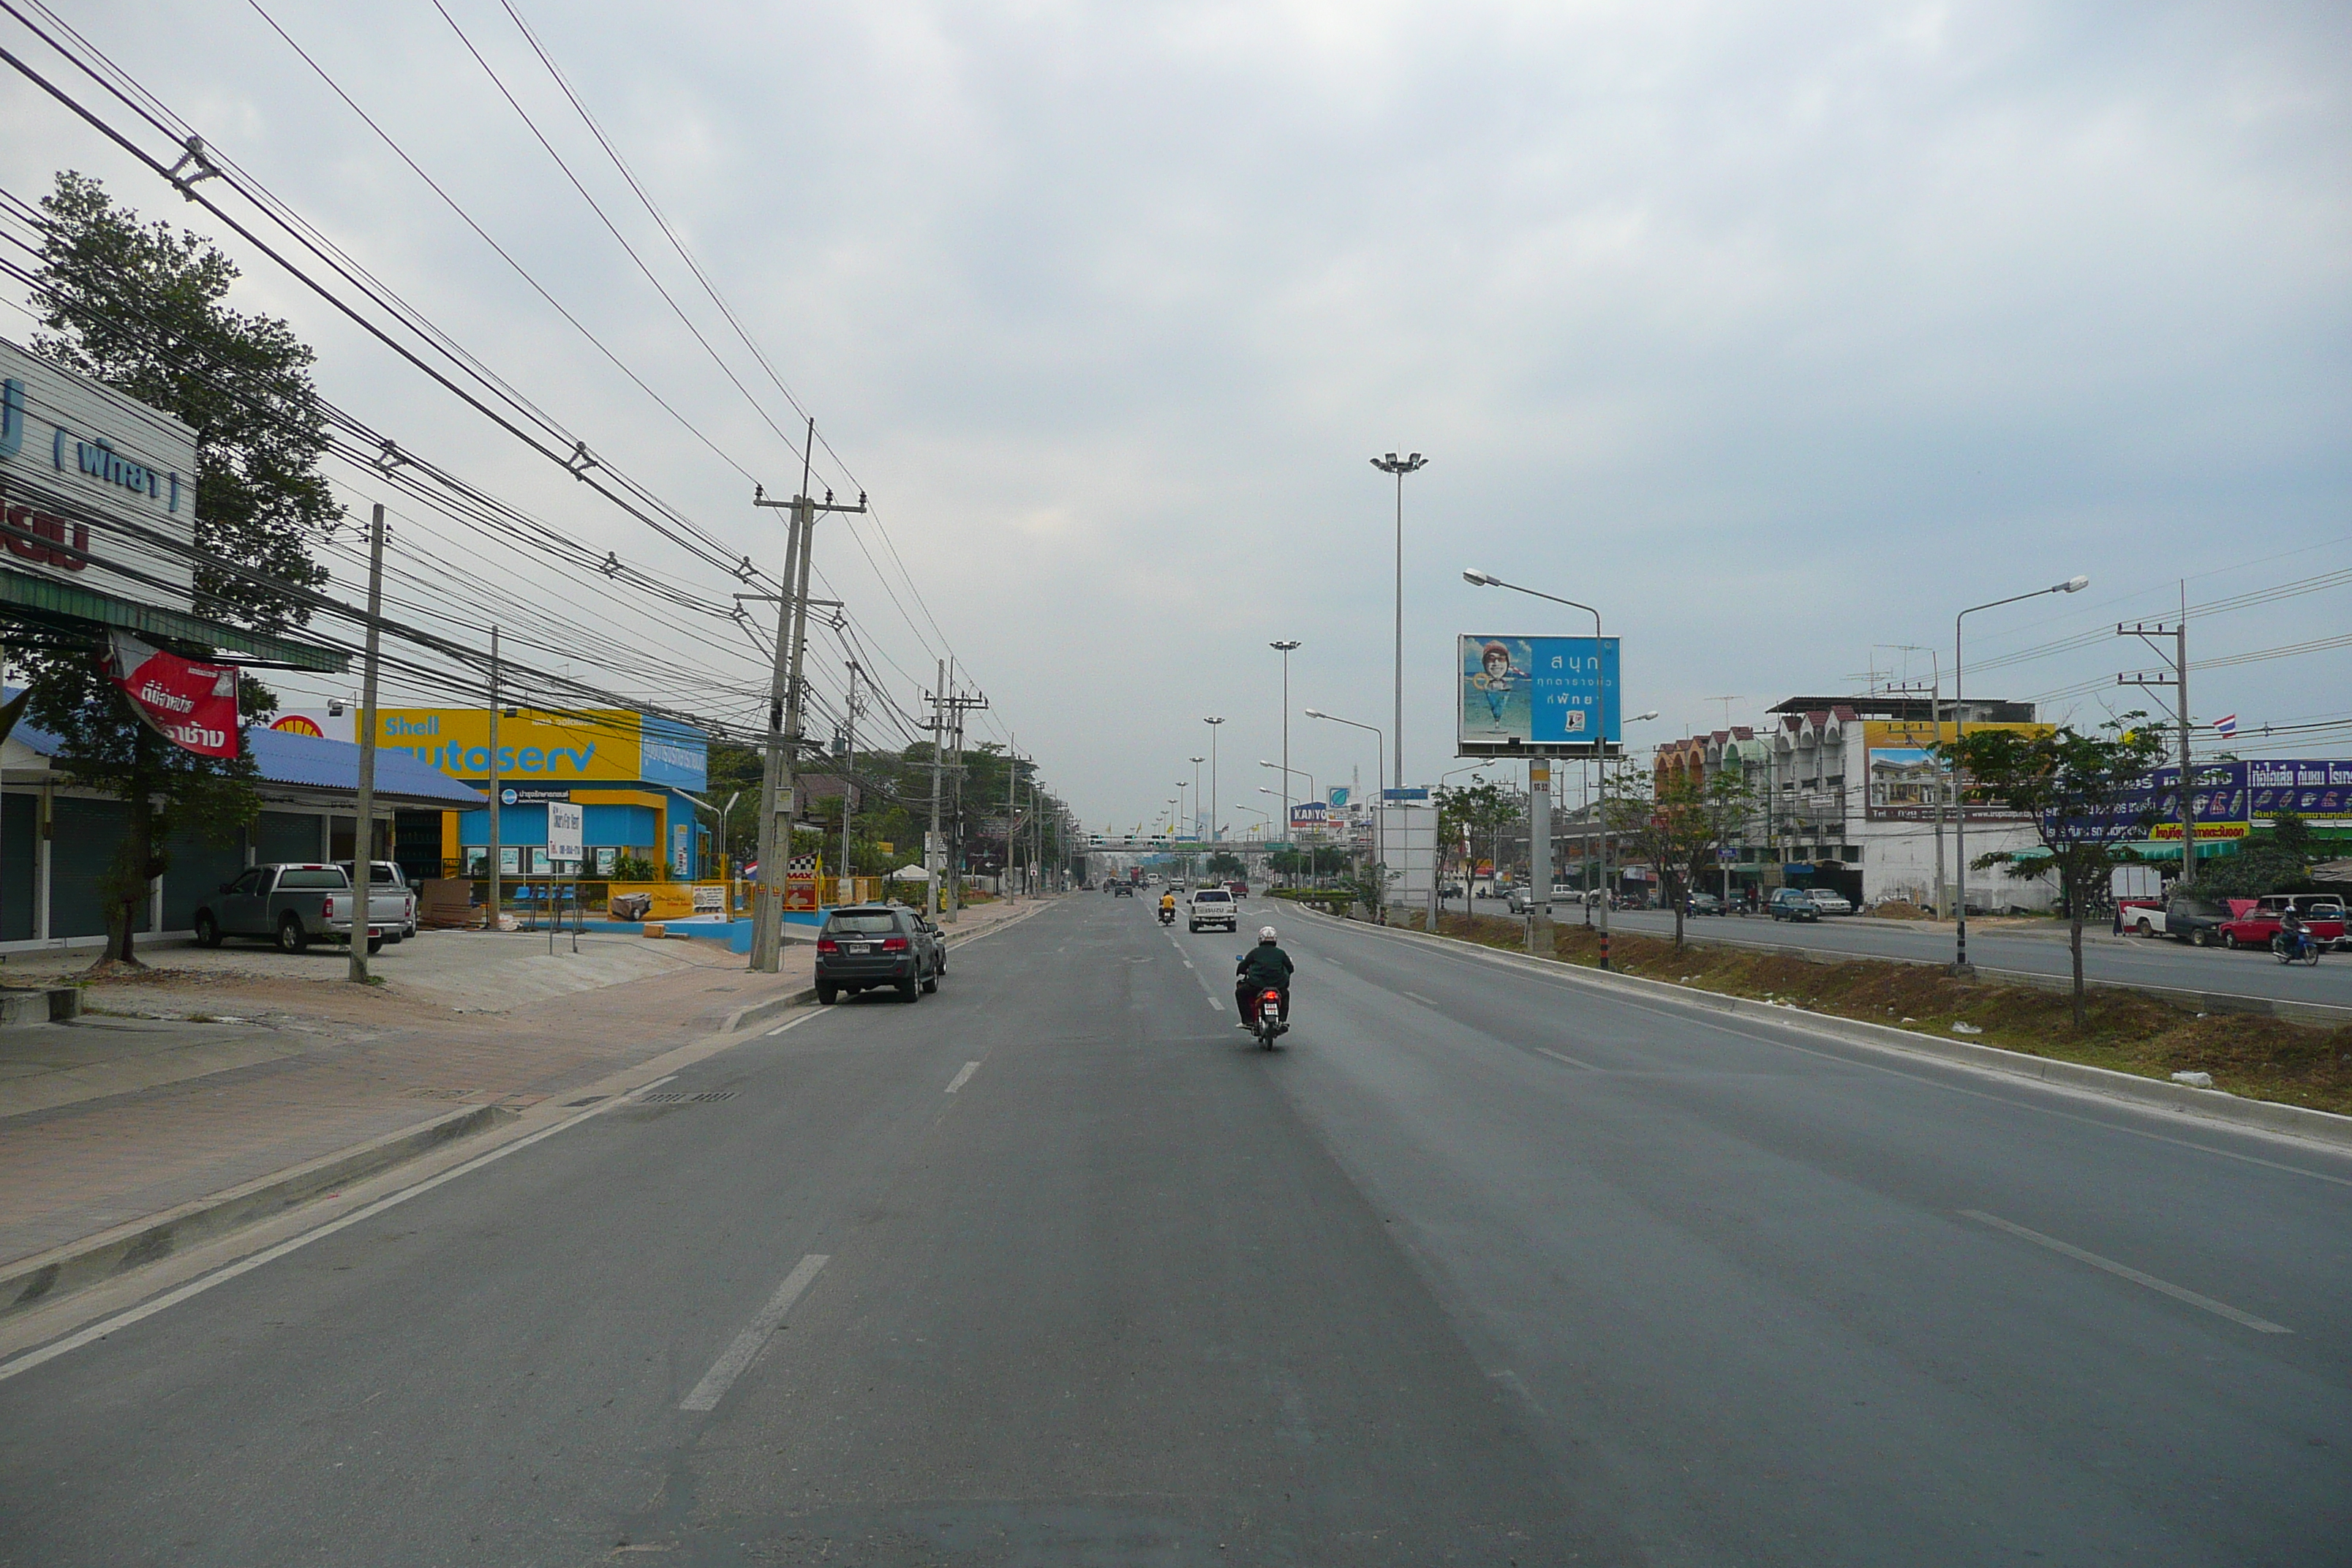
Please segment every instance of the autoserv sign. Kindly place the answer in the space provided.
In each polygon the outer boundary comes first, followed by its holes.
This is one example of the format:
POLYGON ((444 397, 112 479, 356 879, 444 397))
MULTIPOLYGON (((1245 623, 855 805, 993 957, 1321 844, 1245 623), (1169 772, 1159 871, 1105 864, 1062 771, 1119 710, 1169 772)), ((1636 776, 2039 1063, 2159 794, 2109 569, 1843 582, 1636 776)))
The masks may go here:
POLYGON ((194 430, 174 417, 0 339, 0 567, 76 584, 139 603, 188 611, 193 597, 196 448, 194 430))
MULTIPOLYGON (((707 786, 707 737, 681 724, 618 709, 523 710, 499 719, 496 770, 502 783, 560 791, 576 784, 650 783, 698 792, 707 786)), ((485 783, 493 772, 488 709, 388 708, 378 710, 379 747, 403 751, 452 776, 467 782, 485 783)), ((281 714, 272 727, 336 739, 355 740, 353 716, 348 708, 341 713, 304 709, 281 714)))

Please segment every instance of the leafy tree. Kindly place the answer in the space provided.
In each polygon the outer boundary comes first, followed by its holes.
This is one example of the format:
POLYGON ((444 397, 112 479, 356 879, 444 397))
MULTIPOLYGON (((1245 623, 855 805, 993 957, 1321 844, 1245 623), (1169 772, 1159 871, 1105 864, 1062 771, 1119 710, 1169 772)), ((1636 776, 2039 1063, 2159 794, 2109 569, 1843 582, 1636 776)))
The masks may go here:
MULTIPOLYGON (((237 268, 207 243, 115 205, 97 181, 66 171, 43 202, 42 247, 32 289, 44 328, 34 346, 47 356, 183 419, 197 433, 195 608, 200 615, 273 632, 307 622, 309 612, 285 591, 316 588, 328 574, 309 554, 309 540, 341 517, 317 461, 325 447, 324 417, 308 376, 312 355, 283 321, 236 312, 222 303, 237 268)), ((100 886, 108 903, 108 941, 99 963, 136 964, 132 931, 153 879, 170 870, 169 840, 183 828, 226 838, 258 815, 256 770, 242 740, 236 759, 199 758, 153 731, 97 668, 92 648, 66 639, 26 649, 32 717, 63 740, 57 765, 77 784, 115 795, 128 805, 126 829, 100 886)), ((274 710, 277 699, 257 680, 239 679, 239 711, 249 718, 274 710)), ((213 650, 182 643, 170 650, 202 659, 213 650)))
POLYGON ((1244 864, 1240 858, 1230 853, 1221 851, 1211 856, 1208 860, 1208 870, 1212 877, 1233 879, 1243 877, 1245 873, 1244 864))
POLYGON ((1689 894, 1720 866, 1719 850, 1733 841, 1754 808, 1754 792, 1743 772, 1726 769, 1701 782, 1685 773, 1675 773, 1661 789, 1638 773, 1613 785, 1603 802, 1604 820, 1627 858, 1645 860, 1658 871, 1662 893, 1675 913, 1675 946, 1683 948, 1689 894))
POLYGON ((1987 729, 1974 731, 1937 749, 1965 777, 1970 794, 2003 799, 2034 822, 2047 858, 2003 852, 1980 857, 1971 864, 1980 868, 2000 865, 2018 878, 2056 875, 2068 914, 2073 978, 2073 1017, 2077 1029, 2084 1024, 2085 991, 2082 951, 2085 912, 2105 893, 2114 866, 2139 860, 2126 842, 2146 837, 2156 819, 2149 775, 2164 758, 2165 736, 2135 711, 2086 734, 2065 725, 2040 732, 1987 729))
POLYGON ((1438 796, 1440 848, 1460 844, 1466 837, 1473 848, 1461 874, 1465 891, 1474 880, 1477 845, 1483 837, 1490 858, 1495 858, 1494 847, 1502 829, 1526 819, 1527 803, 1524 794, 1495 782, 1480 780, 1469 785, 1441 790, 1438 796))
POLYGON ((2200 866, 2195 877, 2200 892, 2218 898, 2256 898, 2273 892, 2318 890, 2309 875, 2314 852, 2310 831, 2305 820, 2295 813, 2281 813, 2275 817, 2270 843, 2243 845, 2236 854, 2200 866))

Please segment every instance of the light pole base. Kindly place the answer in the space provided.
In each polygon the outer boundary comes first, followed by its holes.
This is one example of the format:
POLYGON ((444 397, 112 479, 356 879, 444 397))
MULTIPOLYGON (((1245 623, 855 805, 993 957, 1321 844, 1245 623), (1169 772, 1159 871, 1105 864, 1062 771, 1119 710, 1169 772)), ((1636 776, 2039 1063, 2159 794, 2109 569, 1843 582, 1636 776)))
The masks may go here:
POLYGON ((1967 979, 1975 978, 1978 967, 1971 963, 1962 963, 1957 962, 1948 966, 1948 973, 1954 977, 1967 979))

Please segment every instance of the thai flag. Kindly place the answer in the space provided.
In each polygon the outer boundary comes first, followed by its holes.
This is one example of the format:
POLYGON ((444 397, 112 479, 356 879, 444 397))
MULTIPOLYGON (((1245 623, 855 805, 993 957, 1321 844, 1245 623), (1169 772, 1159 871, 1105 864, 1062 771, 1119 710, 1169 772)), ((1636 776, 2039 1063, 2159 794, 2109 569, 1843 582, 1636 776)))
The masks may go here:
POLYGON ((2229 739, 2234 736, 2237 727, 2237 716, 2233 713, 2222 717, 2213 721, 2211 728, 2223 739, 2229 739))

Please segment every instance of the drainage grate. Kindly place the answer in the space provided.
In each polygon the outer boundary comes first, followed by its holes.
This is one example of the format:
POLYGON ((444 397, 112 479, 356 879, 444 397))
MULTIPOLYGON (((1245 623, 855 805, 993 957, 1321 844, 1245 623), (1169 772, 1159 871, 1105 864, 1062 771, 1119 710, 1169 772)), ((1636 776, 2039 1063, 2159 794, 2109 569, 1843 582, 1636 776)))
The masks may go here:
POLYGON ((640 1103, 707 1103, 723 1101, 735 1098, 737 1091, 728 1090, 693 1093, 655 1093, 639 1097, 640 1103))

